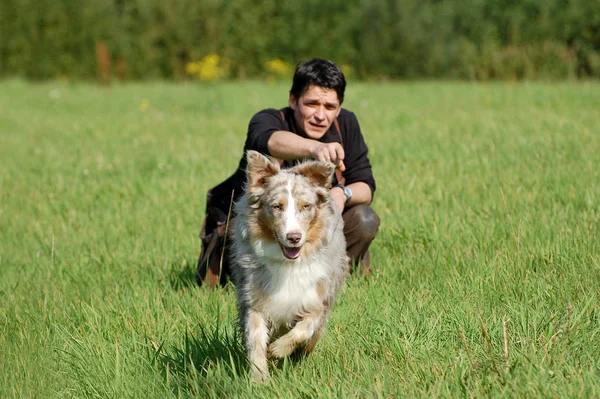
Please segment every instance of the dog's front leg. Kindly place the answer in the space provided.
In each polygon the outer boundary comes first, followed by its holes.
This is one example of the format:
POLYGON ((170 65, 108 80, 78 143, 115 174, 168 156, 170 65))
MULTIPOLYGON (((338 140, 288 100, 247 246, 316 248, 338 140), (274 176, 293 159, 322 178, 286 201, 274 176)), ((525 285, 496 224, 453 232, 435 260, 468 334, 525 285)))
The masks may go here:
POLYGON ((268 335, 269 335, 267 323, 263 316, 258 312, 250 310, 246 322, 245 331, 245 335, 247 351, 250 364, 250 373, 253 380, 264 382, 268 377, 267 351, 268 335))
POLYGON ((288 333, 282 336, 270 344, 268 348, 268 356, 274 358, 283 358, 292 354, 298 346, 306 344, 317 333, 321 333, 323 325, 323 318, 321 314, 308 314, 303 317, 288 333))

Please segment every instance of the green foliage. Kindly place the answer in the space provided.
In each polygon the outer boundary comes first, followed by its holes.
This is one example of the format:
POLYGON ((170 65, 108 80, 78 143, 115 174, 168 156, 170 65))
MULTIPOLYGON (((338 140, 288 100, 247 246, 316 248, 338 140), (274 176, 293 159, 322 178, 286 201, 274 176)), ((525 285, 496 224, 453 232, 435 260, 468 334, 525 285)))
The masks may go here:
POLYGON ((373 206, 383 221, 372 248, 373 276, 352 276, 338 297, 326 333, 314 352, 303 362, 272 364, 273 378, 264 386, 251 383, 236 323, 235 295, 232 289, 212 292, 195 287, 194 276, 206 191, 237 168, 249 117, 260 108, 285 105, 288 83, 226 82, 209 84, 131 83, 107 88, 81 83, 52 82, 33 84, 11 79, 0 83, 0 398, 113 398, 238 397, 242 398, 491 397, 600 397, 600 241, 600 139, 600 85, 596 82, 566 83, 365 83, 349 85, 346 106, 357 113, 365 133, 378 186, 373 206))
POLYGON ((600 14, 597 0, 528 0, 524 1, 482 0, 447 2, 436 0, 313 0, 280 2, 273 0, 207 0, 203 1, 181 0, 167 2, 156 0, 59 0, 54 1, 2 0, 0 6, 0 76, 18 75, 36 79, 63 76, 88 79, 97 76, 95 46, 99 40, 107 44, 113 62, 112 74, 126 79, 187 78, 186 65, 210 54, 216 54, 231 61, 230 78, 265 76, 264 62, 278 58, 293 65, 300 60, 317 56, 352 66, 360 78, 419 78, 436 77, 474 79, 562 79, 578 77, 600 77, 600 14))

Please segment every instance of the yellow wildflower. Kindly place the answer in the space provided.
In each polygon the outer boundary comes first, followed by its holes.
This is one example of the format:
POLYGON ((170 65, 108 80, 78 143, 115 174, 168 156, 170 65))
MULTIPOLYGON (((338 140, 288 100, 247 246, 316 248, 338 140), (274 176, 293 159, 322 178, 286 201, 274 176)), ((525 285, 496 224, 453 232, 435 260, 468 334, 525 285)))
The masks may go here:
POLYGON ((264 64, 266 70, 272 74, 279 77, 287 77, 291 74, 292 70, 292 66, 284 61, 280 59, 271 59, 264 64))
POLYGON ((351 76, 354 72, 354 68, 350 65, 346 64, 342 64, 340 67, 342 71, 346 77, 351 76))
POLYGON ((191 62, 186 65, 186 73, 192 76, 196 76, 203 81, 211 81, 219 79, 227 75, 227 72, 229 68, 229 60, 221 57, 217 54, 208 54, 199 61, 195 62, 191 62))

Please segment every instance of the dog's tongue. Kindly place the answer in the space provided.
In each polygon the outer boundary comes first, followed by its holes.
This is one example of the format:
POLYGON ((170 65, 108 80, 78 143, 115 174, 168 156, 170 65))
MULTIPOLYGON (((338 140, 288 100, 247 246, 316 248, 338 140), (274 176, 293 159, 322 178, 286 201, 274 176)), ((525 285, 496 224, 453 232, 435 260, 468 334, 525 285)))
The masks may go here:
POLYGON ((295 248, 293 247, 283 247, 283 252, 286 258, 291 259, 295 259, 299 257, 301 249, 300 247, 295 248))

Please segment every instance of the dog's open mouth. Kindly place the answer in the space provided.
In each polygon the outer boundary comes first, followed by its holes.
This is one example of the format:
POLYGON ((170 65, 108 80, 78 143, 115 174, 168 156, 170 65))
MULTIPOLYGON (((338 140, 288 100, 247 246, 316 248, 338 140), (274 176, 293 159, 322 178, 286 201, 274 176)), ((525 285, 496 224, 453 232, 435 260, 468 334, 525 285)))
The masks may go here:
POLYGON ((300 256, 301 248, 302 247, 291 247, 281 246, 284 256, 289 259, 296 259, 300 256))

